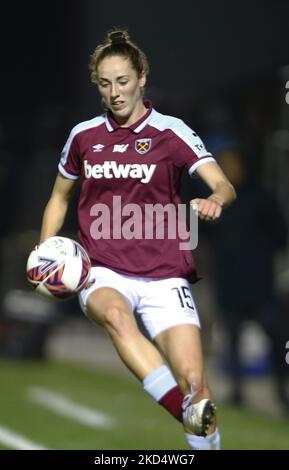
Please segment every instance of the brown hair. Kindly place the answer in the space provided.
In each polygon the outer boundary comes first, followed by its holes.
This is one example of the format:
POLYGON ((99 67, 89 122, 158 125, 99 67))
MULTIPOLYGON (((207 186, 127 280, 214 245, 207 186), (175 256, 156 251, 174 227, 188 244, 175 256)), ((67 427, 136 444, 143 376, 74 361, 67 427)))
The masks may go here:
POLYGON ((139 77, 144 73, 146 76, 149 72, 149 66, 147 58, 143 51, 134 43, 130 40, 130 36, 126 30, 115 30, 108 33, 104 42, 97 46, 90 58, 90 62, 89 66, 91 79, 92 83, 98 84, 98 73, 97 71, 99 64, 104 58, 114 56, 121 56, 129 59, 133 68, 139 77))

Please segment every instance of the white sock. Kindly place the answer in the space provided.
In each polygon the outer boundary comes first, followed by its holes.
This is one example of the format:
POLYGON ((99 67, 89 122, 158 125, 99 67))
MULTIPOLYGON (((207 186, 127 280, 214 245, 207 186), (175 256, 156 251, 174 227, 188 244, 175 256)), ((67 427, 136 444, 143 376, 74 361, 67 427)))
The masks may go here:
POLYGON ((147 376, 144 378, 143 382, 144 390, 153 398, 158 401, 170 390, 177 385, 176 381, 172 374, 172 373, 167 365, 163 365, 153 371, 147 376))
POLYGON ((217 429, 213 433, 206 436, 206 437, 194 435, 193 434, 185 433, 186 438, 190 448, 194 450, 220 450, 220 434, 218 428, 215 428, 217 429))

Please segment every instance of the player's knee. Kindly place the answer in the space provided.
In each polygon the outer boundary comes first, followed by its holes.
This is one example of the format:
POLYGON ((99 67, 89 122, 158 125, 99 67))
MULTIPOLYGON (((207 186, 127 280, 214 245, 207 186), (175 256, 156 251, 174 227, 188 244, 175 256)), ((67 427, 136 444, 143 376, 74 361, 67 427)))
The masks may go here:
POLYGON ((205 387, 203 374, 201 370, 194 369, 193 367, 188 366, 183 368, 180 372, 180 375, 181 387, 186 395, 186 393, 190 393, 193 391, 197 394, 201 393, 201 395, 204 391, 204 387, 205 387))
POLYGON ((132 333, 135 329, 135 323, 133 318, 131 314, 122 305, 114 304, 109 306, 106 310, 104 314, 104 326, 110 334, 116 334, 119 336, 127 336, 132 333))

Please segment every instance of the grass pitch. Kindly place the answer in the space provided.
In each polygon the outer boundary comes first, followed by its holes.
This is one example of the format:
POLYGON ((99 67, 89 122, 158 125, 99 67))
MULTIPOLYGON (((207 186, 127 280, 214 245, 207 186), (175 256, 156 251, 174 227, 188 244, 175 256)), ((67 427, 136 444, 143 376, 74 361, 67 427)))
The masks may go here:
MULTIPOLYGON (((46 361, 18 361, 2 359, 0 363, 1 389, 0 412, 0 426, 51 449, 73 450, 78 449, 102 450, 111 449, 175 449, 182 450, 187 449, 181 426, 162 408, 153 402, 134 378, 122 373, 96 369, 91 367, 62 362, 46 361), (29 399, 28 392, 31 387, 41 387, 62 395, 76 403, 102 412, 114 418, 117 422, 112 429, 94 429, 67 417, 62 416, 35 403, 29 399)), ((220 403, 218 407, 218 418, 222 436, 222 449, 289 449, 289 420, 285 419, 266 417, 220 403)), ((1 442, 0 442, 0 449, 10 449, 1 442)))

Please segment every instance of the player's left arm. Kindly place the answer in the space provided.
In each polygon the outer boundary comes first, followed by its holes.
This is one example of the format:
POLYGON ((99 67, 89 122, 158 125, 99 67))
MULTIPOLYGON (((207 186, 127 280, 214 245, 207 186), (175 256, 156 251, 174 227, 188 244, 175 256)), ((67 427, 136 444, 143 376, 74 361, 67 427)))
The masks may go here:
POLYGON ((208 220, 213 220, 218 219, 221 215, 223 208, 229 206, 236 198, 236 191, 220 167, 216 162, 208 162, 199 166, 195 171, 210 188, 212 190, 212 194, 207 199, 196 198, 190 201, 191 204, 197 206, 198 215, 201 219, 208 220))

